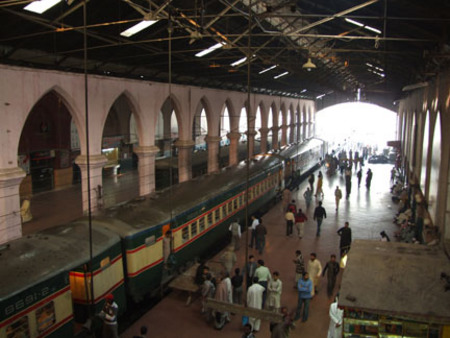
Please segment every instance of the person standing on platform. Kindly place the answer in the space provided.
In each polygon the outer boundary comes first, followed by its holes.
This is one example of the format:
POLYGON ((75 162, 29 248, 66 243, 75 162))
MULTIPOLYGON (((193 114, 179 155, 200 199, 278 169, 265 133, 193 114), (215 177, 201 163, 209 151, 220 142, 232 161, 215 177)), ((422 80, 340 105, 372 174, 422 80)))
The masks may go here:
POLYGON ((255 230, 256 242, 256 247, 260 255, 262 255, 265 247, 265 237, 267 233, 266 227, 264 225, 261 220, 255 230))
POLYGON ((268 283, 271 279, 271 274, 269 268, 264 265, 265 264, 263 260, 258 260, 257 264, 257 268, 255 272, 255 277, 259 278, 258 279, 258 283, 263 286, 265 290, 263 294, 263 305, 262 303, 263 308, 264 308, 266 300, 268 283))
POLYGON ((114 301, 114 297, 112 293, 105 295, 105 303, 102 310, 99 315, 103 320, 102 335, 103 338, 119 338, 118 331, 117 314, 118 316, 118 304, 114 301))
MULTIPOLYGON (((254 277, 252 286, 247 290, 247 306, 252 308, 259 309, 259 310, 263 309, 263 295, 267 289, 261 285, 257 277, 254 277)), ((257 318, 249 317, 249 323, 251 324, 253 331, 258 332, 260 328, 261 320, 257 318)))
POLYGON ((291 236, 293 231, 293 225, 295 221, 295 216, 293 212, 289 210, 287 210, 285 214, 286 226, 286 236, 291 236))
POLYGON ((318 292, 322 270, 322 266, 320 262, 317 258, 317 257, 316 253, 311 253, 310 255, 310 259, 307 266, 307 271, 311 279, 313 284, 313 288, 312 295, 313 296, 318 293, 318 292))
POLYGON ((351 172, 350 168, 346 168, 345 173, 345 182, 346 196, 347 201, 349 197, 351 192, 351 172))
POLYGON ((304 260, 302 254, 300 250, 296 250, 295 255, 297 256, 296 257, 293 261, 295 265, 295 281, 294 288, 297 288, 298 283, 299 279, 301 279, 305 271, 305 267, 304 260))
POLYGON ((350 250, 350 248, 352 240, 352 232, 350 227, 349 226, 349 222, 345 222, 344 227, 340 228, 337 232, 337 233, 340 237, 340 248, 341 256, 342 256, 350 250))
POLYGON ((319 171, 318 176, 316 191, 315 197, 319 197, 319 198, 324 196, 323 189, 323 175, 321 171, 319 171))
POLYGON ((220 260, 225 269, 225 271, 230 275, 237 260, 236 253, 235 255, 234 249, 232 246, 228 246, 226 250, 222 255, 220 260))
POLYGON ((250 255, 248 259, 248 261, 245 268, 246 276, 246 285, 247 289, 252 285, 253 277, 255 276, 255 272, 257 268, 257 264, 253 255, 250 255))
POLYGON ((325 276, 326 271, 327 273, 327 294, 330 299, 332 297, 334 288, 336 283, 336 279, 340 269, 339 265, 336 261, 336 255, 332 254, 330 258, 330 261, 326 264, 324 269, 323 270, 322 276, 325 276))
POLYGON ((358 170, 356 175, 357 175, 358 184, 358 188, 360 188, 361 181, 362 177, 362 169, 360 169, 358 170))
POLYGON ((171 230, 167 230, 164 235, 163 240, 163 253, 164 265, 165 269, 170 269, 171 267, 170 257, 172 253, 172 232, 171 230))
MULTIPOLYGON (((217 285, 215 294, 214 299, 223 302, 227 303, 229 302, 227 285, 225 280, 224 279, 224 274, 220 273, 216 278, 217 285)), ((221 330, 226 323, 229 316, 228 312, 220 312, 216 311, 215 314, 214 318, 215 316, 214 324, 215 328, 221 330)))
POLYGON ((369 191, 370 189, 371 183, 373 175, 373 174, 370 168, 369 168, 366 175, 366 186, 369 191))
POLYGON ((214 298, 215 294, 215 287, 212 281, 212 275, 208 272, 205 277, 205 280, 203 284, 201 289, 202 301, 202 313, 205 313, 206 311, 205 305, 207 297, 208 298, 214 298))
POLYGON ((296 312, 294 319, 295 321, 300 319, 302 317, 302 322, 306 322, 308 318, 309 312, 309 304, 313 294, 313 283, 309 277, 308 272, 303 272, 303 278, 299 279, 297 288, 298 290, 298 302, 296 312), (302 311, 302 306, 303 308, 303 314, 302 311), (302 316, 301 315, 302 312, 302 316))
POLYGON ((315 191, 314 190, 314 185, 315 177, 313 173, 311 173, 308 179, 308 184, 309 182, 311 192, 315 191))
POLYGON ((318 206, 315 208, 314 213, 313 219, 317 221, 317 229, 316 236, 319 237, 320 235, 321 229, 321 225, 323 221, 323 219, 327 217, 326 214, 326 210, 322 207, 322 203, 320 200, 318 203, 318 206))
POLYGON ((271 338, 288 338, 291 330, 295 328, 295 324, 293 322, 293 313, 289 313, 287 307, 283 306, 281 309, 281 313, 283 316, 283 322, 272 325, 271 323, 271 338))
POLYGON ((312 196, 312 191, 308 186, 303 195, 303 197, 304 197, 307 210, 309 210, 310 204, 311 206, 312 196))
POLYGON ((257 226, 259 223, 259 222, 258 218, 254 215, 251 216, 252 221, 251 228, 251 242, 249 246, 251 248, 253 248, 254 244, 256 245, 256 235, 255 231, 257 226))
POLYGON ((281 305, 282 282, 279 278, 279 274, 278 272, 274 272, 271 279, 268 284, 268 309, 275 312, 279 312, 281 305))
POLYGON ((338 211, 339 207, 340 201, 342 198, 342 192, 339 187, 340 186, 336 186, 335 193, 334 191, 335 199, 336 207, 336 211, 338 211))
POLYGON ((233 303, 241 305, 242 304, 243 286, 243 277, 240 273, 240 269, 236 267, 235 271, 235 275, 231 278, 231 282, 233 287, 233 303))
POLYGON ((333 302, 330 306, 329 312, 330 320, 329 328, 327 338, 341 338, 342 336, 342 332, 343 314, 344 310, 338 308, 338 300, 336 296, 335 302, 333 302))
POLYGON ((240 248, 241 231, 241 227, 239 223, 239 219, 236 219, 236 221, 231 223, 229 229, 229 230, 231 233, 231 244, 234 248, 234 250, 239 250, 240 248))
POLYGON ((302 209, 299 209, 295 216, 295 224, 297 229, 298 235, 299 238, 302 239, 304 232, 304 225, 305 223, 308 219, 306 215, 302 212, 302 209))

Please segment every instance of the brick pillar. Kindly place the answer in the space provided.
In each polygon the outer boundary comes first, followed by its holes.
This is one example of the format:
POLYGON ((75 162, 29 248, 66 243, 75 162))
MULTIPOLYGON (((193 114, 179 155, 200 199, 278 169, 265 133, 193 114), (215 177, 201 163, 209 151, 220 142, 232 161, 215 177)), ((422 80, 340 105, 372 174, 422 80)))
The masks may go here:
POLYGON ((20 210, 20 201, 19 188, 21 182, 26 175, 24 171, 20 168, 16 167, 17 168, 6 168, 0 169, 0 244, 22 237, 22 228, 20 210))
POLYGON ((227 136, 230 140, 229 153, 229 164, 230 166, 235 165, 238 163, 238 143, 241 136, 241 134, 237 132, 231 132, 227 134, 227 136))
MULTIPOLYGON (((107 162, 106 156, 100 155, 91 155, 89 158, 90 186, 90 190, 91 212, 95 213, 97 211, 103 206, 103 198, 104 194, 99 195, 98 186, 102 187, 103 192, 102 177, 102 171, 103 167, 107 162)), ((75 163, 80 167, 82 178, 82 201, 83 211, 86 215, 89 210, 89 200, 88 187, 87 172, 88 168, 87 159, 88 159, 86 155, 80 155, 76 158, 75 163)))
POLYGON ((215 172, 219 171, 219 149, 221 137, 217 136, 209 136, 209 135, 205 137, 205 140, 207 144, 208 152, 208 163, 207 161, 208 169, 208 173, 215 172))
POLYGON ((267 151, 267 140, 268 136, 269 128, 260 128, 259 130, 261 137, 260 152, 261 154, 265 154, 267 151))
POLYGON ((174 144, 178 149, 178 175, 180 183, 186 181, 190 180, 192 177, 192 150, 195 144, 195 142, 191 140, 177 140, 174 144))
POLYGON ((134 147, 133 151, 138 157, 139 189, 140 189, 139 194, 140 196, 144 196, 152 193, 155 189, 155 159, 156 155, 159 151, 159 147, 153 146, 140 146, 134 147))

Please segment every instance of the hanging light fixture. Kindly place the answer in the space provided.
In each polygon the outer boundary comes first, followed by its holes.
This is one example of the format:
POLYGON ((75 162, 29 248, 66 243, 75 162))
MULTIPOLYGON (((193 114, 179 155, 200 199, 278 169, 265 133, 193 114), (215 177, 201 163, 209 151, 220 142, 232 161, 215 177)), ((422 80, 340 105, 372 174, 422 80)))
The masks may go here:
POLYGON ((312 64, 311 58, 308 58, 307 62, 304 64, 303 64, 302 68, 308 70, 306 71, 311 71, 311 70, 316 68, 316 66, 313 62, 312 64))

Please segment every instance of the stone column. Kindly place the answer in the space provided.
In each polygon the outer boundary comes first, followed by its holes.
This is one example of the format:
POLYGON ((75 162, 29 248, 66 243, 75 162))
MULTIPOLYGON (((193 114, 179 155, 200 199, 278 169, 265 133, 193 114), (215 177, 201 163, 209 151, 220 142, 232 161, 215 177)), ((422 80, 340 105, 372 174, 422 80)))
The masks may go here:
POLYGON ((192 177, 192 149, 196 143, 191 140, 177 140, 174 144, 178 149, 178 175, 180 183, 186 181, 190 180, 192 177))
POLYGON ((290 125, 290 129, 289 142, 287 143, 296 143, 295 134, 296 134, 295 132, 296 128, 296 124, 292 124, 290 125))
POLYGON ((151 146, 140 146, 134 147, 133 151, 138 157, 139 189, 140 189, 139 194, 140 196, 144 196, 152 193, 155 189, 155 159, 156 155, 159 151, 159 148, 153 145, 151 146))
POLYGON ((267 140, 269 129, 270 128, 260 128, 259 131, 261 135, 260 153, 263 154, 265 154, 267 151, 267 140))
POLYGON ((229 164, 230 166, 235 165, 238 163, 238 143, 241 136, 242 135, 238 132, 231 132, 227 134, 227 136, 230 140, 229 153, 229 164))
POLYGON ((287 145, 287 130, 288 126, 286 125, 282 125, 281 128, 281 143, 280 147, 282 147, 286 145, 287 145))
POLYGON ((278 134, 279 128, 274 126, 270 129, 272 129, 272 149, 277 150, 275 149, 279 149, 278 134))
POLYGON ((26 175, 24 171, 20 168, 16 167, 17 168, 4 168, 0 169, 0 244, 22 237, 22 231, 20 209, 21 208, 19 191, 20 183, 26 175))
MULTIPOLYGON (((103 207, 103 200, 104 196, 103 192, 102 175, 102 170, 107 161, 106 157, 103 155, 91 155, 89 158, 90 191, 91 211, 94 213, 103 207)), ((82 203, 83 211, 86 215, 89 211, 89 204, 88 181, 87 177, 88 169, 88 159, 86 155, 79 155, 74 162, 80 167, 82 178, 82 203)))
POLYGON ((253 130, 247 132, 247 142, 249 142, 248 154, 248 158, 252 158, 254 154, 255 150, 255 137, 257 133, 257 132, 253 130))
POLYGON ((211 136, 207 135, 205 138, 206 144, 207 142, 208 154, 208 163, 207 161, 208 169, 208 173, 215 172, 219 171, 219 149, 221 137, 217 136, 211 136))
POLYGON ((298 143, 296 142, 301 142, 301 124, 299 121, 296 125, 297 132, 296 137, 296 138, 295 142, 298 143))

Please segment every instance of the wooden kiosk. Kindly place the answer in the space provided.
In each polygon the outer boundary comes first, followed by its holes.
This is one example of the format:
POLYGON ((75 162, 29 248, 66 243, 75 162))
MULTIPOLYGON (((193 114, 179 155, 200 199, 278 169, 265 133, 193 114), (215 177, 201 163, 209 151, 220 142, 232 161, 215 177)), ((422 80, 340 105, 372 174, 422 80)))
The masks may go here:
POLYGON ((403 337, 450 338, 450 290, 446 292, 445 287, 448 283, 440 277, 443 272, 450 276, 450 260, 445 254, 441 247, 432 247, 416 244, 357 240, 352 243, 342 281, 339 296, 339 307, 344 310, 343 331, 343 337, 381 337, 386 338, 403 337))

